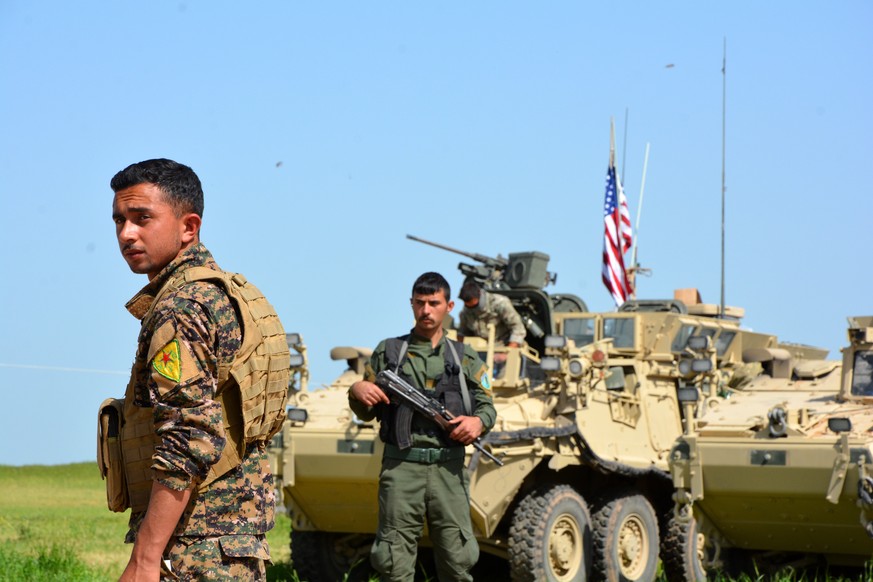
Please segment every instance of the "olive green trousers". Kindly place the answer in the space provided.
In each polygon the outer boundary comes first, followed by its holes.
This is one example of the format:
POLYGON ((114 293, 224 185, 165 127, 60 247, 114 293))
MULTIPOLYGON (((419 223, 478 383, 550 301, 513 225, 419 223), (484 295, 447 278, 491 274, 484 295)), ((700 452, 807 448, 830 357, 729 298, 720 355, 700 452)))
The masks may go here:
POLYGON ((470 571, 480 557, 478 543, 473 534, 470 515, 469 482, 463 457, 442 462, 420 463, 383 457, 379 486, 379 519, 377 535, 371 551, 371 564, 381 575, 383 582, 411 582, 414 578, 418 544, 425 522, 433 545, 438 577, 441 582, 472 582, 470 571))

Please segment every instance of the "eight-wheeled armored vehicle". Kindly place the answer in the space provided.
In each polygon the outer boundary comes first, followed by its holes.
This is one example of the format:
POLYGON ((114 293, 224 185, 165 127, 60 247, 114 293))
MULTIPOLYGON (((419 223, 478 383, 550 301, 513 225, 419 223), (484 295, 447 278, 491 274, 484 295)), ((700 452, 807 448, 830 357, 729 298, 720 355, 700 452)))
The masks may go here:
MULTIPOLYGON (((722 400, 727 392, 753 378, 760 363, 743 361, 743 353, 770 349, 800 360, 825 358, 826 350, 780 343, 775 336, 743 330, 739 324, 740 311, 675 299, 660 301, 629 301, 617 312, 590 313, 581 298, 570 294, 549 294, 543 289, 555 278, 547 271, 548 255, 538 252, 513 253, 507 258, 492 258, 435 245, 472 257, 478 264, 459 264, 462 274, 509 298, 527 326, 526 344, 517 348, 496 344, 492 338, 465 338, 495 372, 492 384, 498 419, 492 431, 483 438, 487 447, 505 463, 501 467, 470 448, 467 456, 471 482, 471 513, 481 549, 506 559, 513 581, 575 581, 598 577, 610 580, 652 580, 655 576, 662 536, 673 513, 673 482, 669 474, 670 451, 689 419, 684 414, 703 414, 722 400), (711 385, 694 413, 678 401, 678 387, 688 384, 681 365, 690 336, 708 338, 711 348, 711 385)), ((280 468, 285 503, 292 520, 292 561, 302 577, 312 581, 341 579, 354 563, 364 563, 377 525, 377 489, 382 450, 377 424, 359 421, 347 406, 347 387, 361 375, 368 351, 342 347, 334 358, 348 360, 349 370, 328 388, 292 395, 288 421, 283 430, 280 468)))
MULTIPOLYGON (((744 351, 744 360, 761 362, 761 372, 701 417, 694 417, 669 455, 675 489, 676 510, 665 535, 664 566, 671 580, 704 580, 707 572, 715 568, 741 569, 755 558, 759 569, 793 560, 815 558, 837 566, 863 566, 873 555, 873 374, 873 317, 850 317, 849 322, 849 346, 843 349, 843 361, 796 361, 789 353, 776 349, 744 351)), ((689 411, 699 406, 694 396, 708 392, 710 345, 701 338, 693 338, 684 366, 701 370, 680 392, 680 398, 689 411)))

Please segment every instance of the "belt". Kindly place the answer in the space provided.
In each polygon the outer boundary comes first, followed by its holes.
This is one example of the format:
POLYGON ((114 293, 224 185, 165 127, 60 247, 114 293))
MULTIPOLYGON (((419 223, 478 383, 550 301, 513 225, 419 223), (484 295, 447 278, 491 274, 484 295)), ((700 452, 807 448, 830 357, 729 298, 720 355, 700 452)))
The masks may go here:
POLYGON ((464 458, 465 454, 465 450, 463 446, 444 448, 422 448, 412 447, 405 449, 401 449, 391 443, 385 443, 384 457, 399 460, 427 464, 441 463, 464 458))

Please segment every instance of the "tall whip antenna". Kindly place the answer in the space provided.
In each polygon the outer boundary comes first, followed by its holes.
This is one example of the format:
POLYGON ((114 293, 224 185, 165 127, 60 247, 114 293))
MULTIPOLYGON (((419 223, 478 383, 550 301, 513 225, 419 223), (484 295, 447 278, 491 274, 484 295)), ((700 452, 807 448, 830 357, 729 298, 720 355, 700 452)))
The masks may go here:
POLYGON ((624 136, 622 158, 622 162, 621 179, 623 188, 625 184, 626 154, 627 141, 628 123, 628 119, 629 109, 630 108, 626 107, 625 117, 624 132, 624 136))
POLYGON ((639 236, 640 222, 646 178, 648 156, 649 158, 650 143, 647 142, 645 152, 644 162, 640 193, 640 197, 638 203, 638 208, 634 232, 634 238, 633 243, 631 264, 632 268, 638 268, 637 255, 637 248, 639 236))
POLYGON ((721 193, 721 291, 720 310, 719 314, 722 319, 725 315, 725 195, 726 191, 725 178, 725 144, 726 122, 726 36, 724 42, 723 65, 722 71, 723 75, 723 86, 722 153, 722 173, 721 178, 722 182, 721 193))

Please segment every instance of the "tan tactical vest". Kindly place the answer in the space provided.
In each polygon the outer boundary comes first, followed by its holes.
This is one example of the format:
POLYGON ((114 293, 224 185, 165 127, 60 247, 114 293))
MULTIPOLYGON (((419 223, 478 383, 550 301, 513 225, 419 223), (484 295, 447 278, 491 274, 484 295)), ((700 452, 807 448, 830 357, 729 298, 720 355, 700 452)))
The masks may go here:
MULTIPOLYGON (((248 444, 257 443, 265 444, 280 430, 286 415, 285 409, 290 372, 290 355, 283 327, 274 309, 261 292, 241 275, 195 266, 172 280, 160 290, 143 319, 145 326, 159 301, 170 292, 195 281, 209 281, 221 286, 227 293, 241 317, 242 344, 231 364, 219 366, 216 398, 221 404, 227 441, 220 458, 199 486, 200 491, 229 471, 239 466, 248 444)), ((104 434, 98 452, 98 461, 103 475, 107 480, 107 496, 110 509, 119 512, 131 506, 133 513, 147 509, 153 480, 151 466, 157 440, 152 409, 134 405, 134 382, 149 364, 148 357, 134 364, 124 400, 109 399, 101 406, 100 431, 104 434), (111 426, 115 422, 119 427, 117 445, 111 439, 111 426), (112 487, 113 476, 126 482, 112 487), (119 457, 122 461, 112 466, 112 457, 119 457), (112 421, 112 414, 121 416, 120 420, 112 421)))

